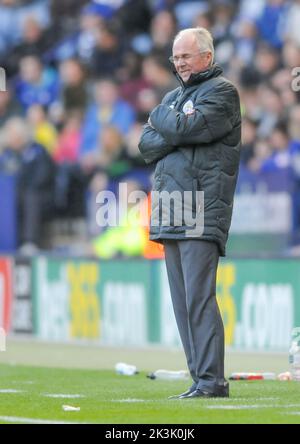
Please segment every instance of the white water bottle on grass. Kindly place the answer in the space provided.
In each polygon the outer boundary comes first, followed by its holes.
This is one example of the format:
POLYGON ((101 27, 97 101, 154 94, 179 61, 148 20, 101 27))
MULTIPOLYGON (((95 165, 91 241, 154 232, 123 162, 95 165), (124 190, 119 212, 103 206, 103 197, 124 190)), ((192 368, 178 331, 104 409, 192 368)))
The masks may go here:
POLYGON ((291 344, 289 352, 289 356, 290 370, 292 378, 292 380, 300 382, 300 327, 299 327, 292 329, 292 335, 291 344))
POLYGON ((132 376, 138 374, 138 372, 136 366, 127 364, 122 362, 120 362, 116 364, 115 367, 116 372, 120 375, 132 376))
POLYGON ((167 370, 163 369, 159 369, 152 373, 147 376, 151 379, 173 380, 188 380, 189 378, 189 372, 185 370, 175 371, 167 370))

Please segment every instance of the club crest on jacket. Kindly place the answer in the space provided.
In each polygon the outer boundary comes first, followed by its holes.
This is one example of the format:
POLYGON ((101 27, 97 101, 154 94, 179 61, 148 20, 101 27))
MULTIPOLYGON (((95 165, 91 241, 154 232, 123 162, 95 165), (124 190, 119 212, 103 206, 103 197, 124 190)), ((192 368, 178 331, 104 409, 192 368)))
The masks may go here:
POLYGON ((190 115, 194 113, 195 112, 194 105, 192 101, 193 100, 189 100, 184 104, 183 109, 183 111, 185 115, 190 115))

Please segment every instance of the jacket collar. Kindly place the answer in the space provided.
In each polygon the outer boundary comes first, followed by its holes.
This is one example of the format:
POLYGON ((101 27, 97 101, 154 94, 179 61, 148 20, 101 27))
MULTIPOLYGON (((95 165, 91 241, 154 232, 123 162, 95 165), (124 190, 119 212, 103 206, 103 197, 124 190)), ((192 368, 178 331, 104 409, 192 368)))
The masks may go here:
POLYGON ((180 76, 175 70, 174 73, 181 85, 184 89, 195 85, 200 84, 207 80, 220 76, 223 72, 223 70, 218 64, 214 64, 207 70, 202 72, 196 73, 191 75, 187 82, 184 82, 180 76))

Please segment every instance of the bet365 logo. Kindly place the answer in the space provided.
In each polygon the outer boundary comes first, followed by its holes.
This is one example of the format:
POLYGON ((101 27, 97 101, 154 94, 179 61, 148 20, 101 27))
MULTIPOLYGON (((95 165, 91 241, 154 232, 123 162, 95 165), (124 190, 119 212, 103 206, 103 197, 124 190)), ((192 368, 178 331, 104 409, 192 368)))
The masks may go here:
POLYGON ((6 351, 6 333, 4 329, 0 327, 0 352, 2 351, 6 351))
POLYGON ((0 67, 0 92, 2 92, 6 91, 6 74, 4 68, 0 67))

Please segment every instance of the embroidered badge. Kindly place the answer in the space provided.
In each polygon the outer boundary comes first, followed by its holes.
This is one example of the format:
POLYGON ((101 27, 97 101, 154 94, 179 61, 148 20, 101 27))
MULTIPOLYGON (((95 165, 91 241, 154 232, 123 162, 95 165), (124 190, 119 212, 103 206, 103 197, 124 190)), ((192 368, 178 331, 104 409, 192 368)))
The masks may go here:
POLYGON ((183 107, 183 111, 185 115, 190 115, 194 113, 195 112, 194 105, 192 101, 193 100, 190 100, 186 102, 183 107))

